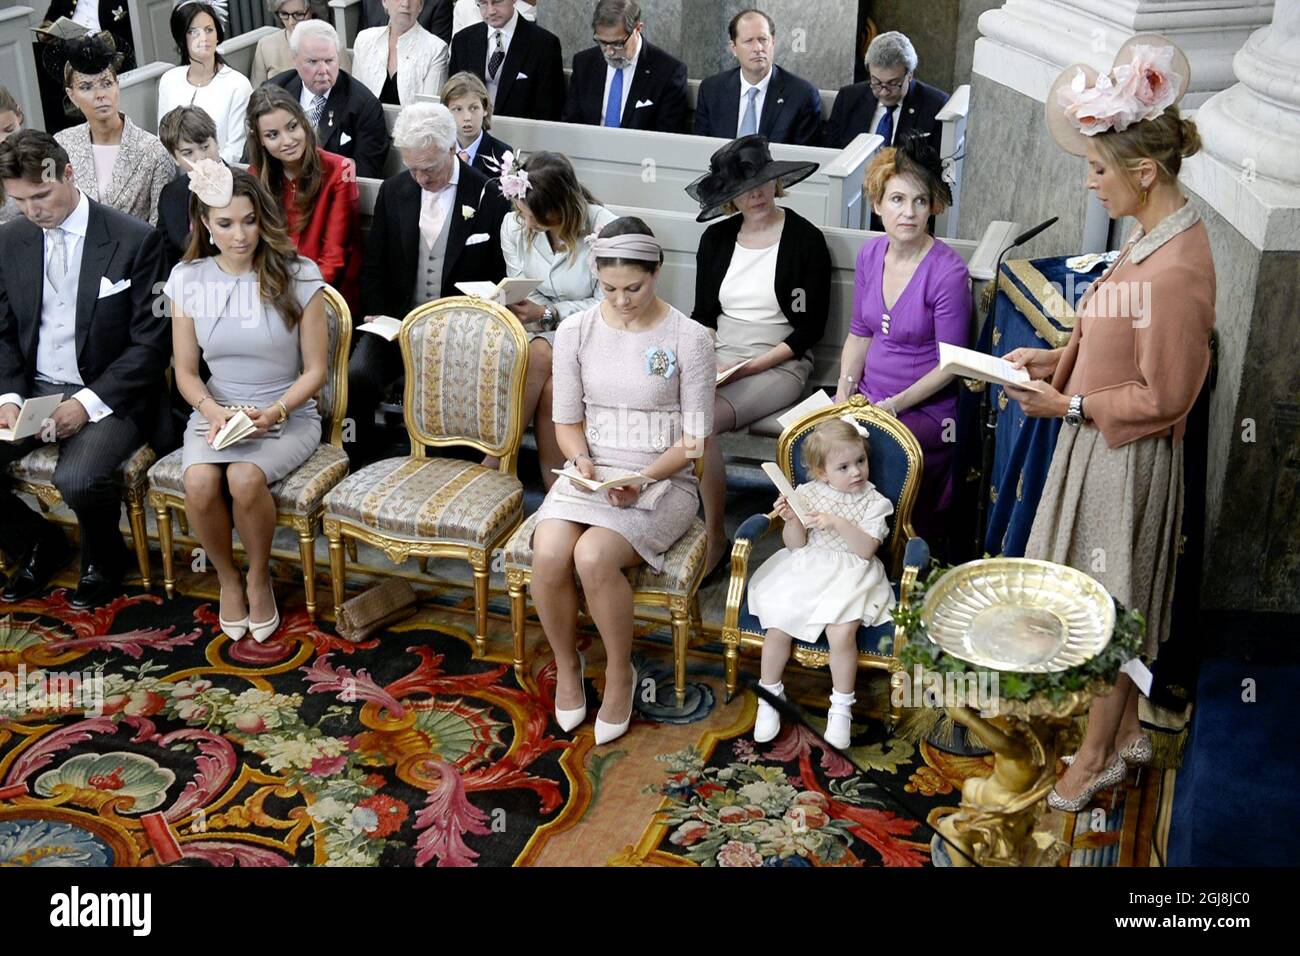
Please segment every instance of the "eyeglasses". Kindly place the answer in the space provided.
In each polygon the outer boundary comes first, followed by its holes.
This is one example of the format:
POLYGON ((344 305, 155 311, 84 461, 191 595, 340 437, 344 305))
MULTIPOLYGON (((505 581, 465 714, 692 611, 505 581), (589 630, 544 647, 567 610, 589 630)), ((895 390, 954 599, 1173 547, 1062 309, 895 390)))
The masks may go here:
POLYGON ((611 52, 615 52, 624 49, 634 35, 630 34, 617 41, 605 41, 597 36, 593 36, 593 41, 602 48, 611 52))
POLYGON ((117 86, 117 79, 110 77, 106 77, 94 83, 84 82, 78 83, 75 88, 78 92, 84 95, 88 95, 96 90, 105 91, 111 90, 117 86))
POLYGON ((887 82, 881 82, 874 77, 869 78, 868 83, 871 89, 875 92, 897 93, 901 90, 908 77, 904 76, 895 80, 887 82))
POLYGON ((276 15, 282 23, 295 22, 302 22, 310 18, 312 14, 308 11, 292 12, 287 12, 279 11, 276 15))

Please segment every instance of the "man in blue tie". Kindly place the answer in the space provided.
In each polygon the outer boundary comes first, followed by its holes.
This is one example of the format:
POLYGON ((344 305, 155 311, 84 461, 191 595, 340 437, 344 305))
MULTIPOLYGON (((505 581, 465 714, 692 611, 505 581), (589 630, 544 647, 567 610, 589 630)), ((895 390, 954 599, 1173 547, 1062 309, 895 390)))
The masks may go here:
POLYGON ((770 142, 818 146, 822 144, 822 103, 819 91, 810 83, 775 64, 776 29, 773 19, 761 10, 747 9, 739 12, 729 23, 730 49, 740 65, 736 68, 707 78, 701 84, 698 97, 694 132, 699 135, 731 139, 755 133, 763 134, 770 142))
POLYGON ((598 0, 593 16, 593 32, 596 46, 574 55, 572 74, 562 120, 568 122, 678 133, 684 132, 687 110, 687 69, 685 64, 645 40, 639 0, 598 0))

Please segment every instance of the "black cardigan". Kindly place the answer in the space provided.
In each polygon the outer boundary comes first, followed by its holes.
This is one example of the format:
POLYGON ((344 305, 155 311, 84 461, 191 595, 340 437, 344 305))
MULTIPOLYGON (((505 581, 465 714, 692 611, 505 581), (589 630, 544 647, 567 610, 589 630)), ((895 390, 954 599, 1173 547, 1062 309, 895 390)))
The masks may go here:
MULTIPOLYGON (((793 330, 785 341, 798 359, 822 339, 827 324, 830 302, 831 257, 821 229, 787 207, 778 251, 775 274, 775 294, 793 330)), ((721 310, 719 299, 721 286, 730 266, 743 217, 737 214, 711 225, 702 235, 697 253, 696 295, 692 318, 706 327, 715 329, 721 310)))

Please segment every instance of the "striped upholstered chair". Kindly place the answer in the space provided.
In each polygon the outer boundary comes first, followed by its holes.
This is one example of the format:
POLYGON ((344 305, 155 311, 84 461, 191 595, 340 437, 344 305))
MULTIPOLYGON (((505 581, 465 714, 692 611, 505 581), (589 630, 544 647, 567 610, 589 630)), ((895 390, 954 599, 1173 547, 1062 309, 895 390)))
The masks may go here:
MULTIPOLYGON (((920 571, 929 563, 929 550, 924 540, 917 537, 909 521, 920 483, 923 453, 915 437, 898 419, 874 407, 862 396, 854 396, 848 403, 820 409, 791 424, 778 439, 776 462, 794 487, 810 479, 799 455, 803 441, 820 422, 850 413, 871 433, 868 441, 870 482, 894 504, 894 513, 888 518, 890 534, 880 553, 900 601, 904 599, 920 571)), ((749 612, 747 589, 752 570, 749 565, 753 544, 764 535, 781 530, 783 521, 773 513, 751 516, 739 527, 733 543, 731 576, 722 631, 725 654, 727 700, 734 695, 738 683, 739 655, 744 648, 761 652, 764 635, 757 619, 749 612)), ((891 622, 872 627, 861 626, 857 634, 860 667, 890 670, 901 634, 891 622), (891 653, 881 652, 881 639, 894 638, 891 653)), ((792 656, 804 668, 823 668, 829 666, 829 647, 824 633, 813 646, 795 640, 792 656)))
POLYGON ((350 475, 325 497, 324 529, 329 542, 335 611, 343 603, 345 584, 345 545, 357 540, 378 548, 395 564, 412 557, 453 557, 468 561, 474 576, 476 650, 485 651, 490 558, 522 520, 523 488, 514 471, 523 430, 523 386, 527 363, 527 338, 518 320, 503 307, 472 297, 450 297, 420 305, 405 317, 399 336, 405 372, 404 418, 413 454, 376 462, 350 475), (496 470, 468 461, 428 456, 427 449, 461 445, 500 459, 496 470))
MULTIPOLYGON (((317 608, 315 546, 320 527, 325 494, 348 474, 348 458, 341 445, 347 404, 347 366, 352 330, 351 313, 342 296, 329 285, 324 288, 329 364, 326 382, 316 399, 325 439, 301 466, 270 487, 277 514, 277 525, 294 529, 298 536, 307 612, 314 617, 317 608)), ((173 596, 175 585, 172 512, 185 522, 185 495, 181 449, 162 458, 149 471, 149 501, 157 516, 166 594, 173 596)))

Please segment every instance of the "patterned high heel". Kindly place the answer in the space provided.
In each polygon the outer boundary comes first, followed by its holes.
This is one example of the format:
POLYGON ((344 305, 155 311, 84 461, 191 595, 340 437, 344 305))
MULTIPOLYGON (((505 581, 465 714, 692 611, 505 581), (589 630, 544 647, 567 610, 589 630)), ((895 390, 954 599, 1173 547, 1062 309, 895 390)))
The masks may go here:
POLYGON ((1127 765, 1117 753, 1110 765, 1100 774, 1077 797, 1068 800, 1060 796, 1054 787, 1047 797, 1047 804, 1054 809, 1065 811, 1076 812, 1086 807, 1097 792, 1120 783, 1124 780, 1127 774, 1127 765))
MULTIPOLYGON (((1118 755, 1130 766, 1144 766, 1149 764, 1153 757, 1153 746, 1149 737, 1145 734, 1139 734, 1128 746, 1118 751, 1118 755)), ((1066 766, 1070 766, 1075 759, 1075 755, 1069 755, 1059 758, 1066 766)))

